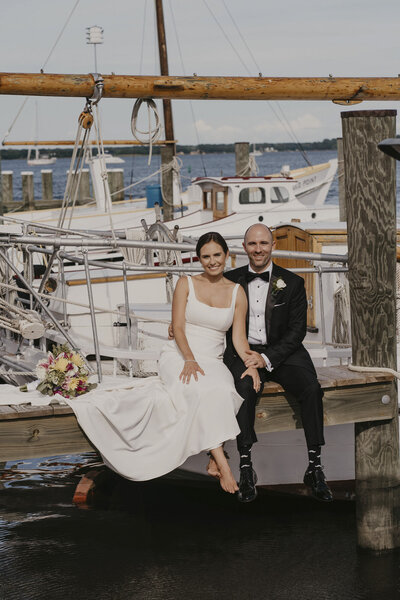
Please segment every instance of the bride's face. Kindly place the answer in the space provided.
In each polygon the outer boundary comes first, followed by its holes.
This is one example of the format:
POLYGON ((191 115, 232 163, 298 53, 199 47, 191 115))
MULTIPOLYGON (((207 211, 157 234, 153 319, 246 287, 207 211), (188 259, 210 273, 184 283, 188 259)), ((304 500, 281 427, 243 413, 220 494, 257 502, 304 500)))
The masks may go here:
POLYGON ((210 241, 201 248, 199 260, 206 274, 213 276, 220 275, 224 270, 228 254, 229 253, 225 254, 221 246, 214 241, 210 241))

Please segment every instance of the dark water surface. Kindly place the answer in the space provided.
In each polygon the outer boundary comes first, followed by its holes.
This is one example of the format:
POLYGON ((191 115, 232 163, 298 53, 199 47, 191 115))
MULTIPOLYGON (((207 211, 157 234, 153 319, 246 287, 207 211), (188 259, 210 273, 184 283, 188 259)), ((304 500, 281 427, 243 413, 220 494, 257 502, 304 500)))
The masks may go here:
POLYGON ((78 598, 89 600, 132 600, 214 599, 225 600, 315 600, 392 600, 400 598, 400 556, 398 552, 373 557, 356 549, 355 503, 337 501, 326 506, 311 499, 263 493, 252 504, 240 505, 235 498, 223 493, 215 482, 186 484, 157 481, 138 484, 115 478, 106 505, 81 510, 72 504, 73 491, 78 480, 64 456, 64 464, 55 471, 56 460, 36 465, 37 469, 44 468, 45 473, 17 474, 27 464, 19 464, 16 471, 3 473, 3 487, 0 491, 0 600, 72 600, 78 598))

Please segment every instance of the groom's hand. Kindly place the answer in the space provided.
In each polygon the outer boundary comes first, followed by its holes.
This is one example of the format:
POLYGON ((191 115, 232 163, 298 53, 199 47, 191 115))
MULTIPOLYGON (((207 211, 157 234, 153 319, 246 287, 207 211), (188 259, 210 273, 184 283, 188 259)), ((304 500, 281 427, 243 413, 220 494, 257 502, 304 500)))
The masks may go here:
POLYGON ((246 355, 247 353, 248 357, 244 362, 244 363, 247 368, 250 367, 262 368, 266 367, 266 365, 265 361, 262 356, 258 352, 250 350, 246 350, 246 355))
POLYGON ((169 340, 173 340, 174 339, 174 335, 172 323, 170 323, 168 327, 168 338, 169 340))

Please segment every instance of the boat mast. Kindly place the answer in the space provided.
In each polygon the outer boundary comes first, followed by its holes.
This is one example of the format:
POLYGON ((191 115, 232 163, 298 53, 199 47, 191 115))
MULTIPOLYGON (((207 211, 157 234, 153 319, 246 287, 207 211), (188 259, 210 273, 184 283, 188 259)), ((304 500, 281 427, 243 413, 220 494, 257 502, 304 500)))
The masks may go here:
MULTIPOLYGON (((163 167, 168 167, 168 169, 163 171, 161 179, 163 202, 163 216, 165 222, 173 219, 174 213, 173 209, 174 199, 174 172, 170 166, 176 153, 176 145, 174 143, 161 148, 161 162, 163 167)), ((167 49, 163 8, 162 0, 155 0, 159 54, 161 76, 169 76, 167 49)), ((164 126, 165 130, 165 137, 167 141, 174 140, 173 120, 172 111, 172 104, 170 99, 163 99, 164 126)))
MULTIPOLYGON (((168 60, 165 29, 162 0, 155 0, 155 4, 157 21, 157 30, 159 51, 160 67, 160 72, 162 76, 169 76, 168 60)), ((166 140, 174 140, 173 121, 171 99, 163 99, 163 103, 164 123, 166 140)), ((174 153, 175 155, 175 147, 173 147, 174 153)))

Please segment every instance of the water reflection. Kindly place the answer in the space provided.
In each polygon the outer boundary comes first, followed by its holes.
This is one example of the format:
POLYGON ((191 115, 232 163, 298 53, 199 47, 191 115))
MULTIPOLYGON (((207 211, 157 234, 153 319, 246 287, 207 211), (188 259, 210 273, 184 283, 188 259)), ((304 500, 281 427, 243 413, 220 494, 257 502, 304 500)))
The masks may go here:
MULTIPOLYGON (((398 553, 373 558, 356 550, 355 507, 352 503, 319 504, 307 498, 294 498, 261 493, 256 502, 242 506, 233 498, 223 494, 213 482, 188 485, 161 481, 136 484, 115 477, 105 504, 86 511, 72 506, 71 500, 77 478, 62 471, 53 473, 55 488, 48 472, 44 480, 42 472, 14 481, 7 479, 7 487, 0 492, 0 596, 1 600, 72 599, 80 597, 90 600, 166 600, 179 598, 196 599, 284 600, 321 598, 325 600, 392 600, 400 598, 398 553)), ((36 471, 43 466, 35 464, 36 471)))

